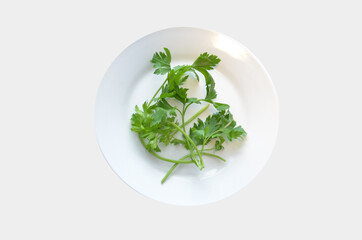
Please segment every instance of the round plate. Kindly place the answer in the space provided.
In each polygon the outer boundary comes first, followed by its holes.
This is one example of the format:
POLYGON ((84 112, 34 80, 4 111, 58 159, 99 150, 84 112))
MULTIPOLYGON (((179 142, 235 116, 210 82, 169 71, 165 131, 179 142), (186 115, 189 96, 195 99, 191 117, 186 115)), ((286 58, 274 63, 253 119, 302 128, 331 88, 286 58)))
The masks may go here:
MULTIPOLYGON (((240 43, 222 34, 211 31, 193 28, 171 28, 147 35, 134 43, 122 52, 114 61, 107 71, 99 88, 95 108, 95 126, 98 142, 104 156, 116 174, 133 189, 150 198, 166 203, 180 205, 198 205, 217 201, 227 197, 238 191, 248 184, 258 173, 269 159, 276 139, 278 123, 278 105, 277 96, 270 78, 265 69, 252 53, 240 43), (150 99, 164 80, 165 76, 154 75, 150 60, 155 52, 163 51, 164 46, 170 50, 172 57, 172 67, 181 64, 191 64, 203 51, 217 56, 222 60, 211 73, 215 80, 218 96, 216 100, 230 105, 230 110, 238 125, 242 125, 248 134, 245 139, 226 143, 225 149, 216 153, 228 160, 226 164, 214 158, 205 158, 205 167, 201 172, 194 164, 184 164, 177 167, 164 184, 160 182, 172 164, 153 157, 141 144, 136 134, 130 130, 130 119, 136 104, 141 106, 143 102, 150 99)), ((159 154, 165 156, 172 156, 173 160, 185 153, 182 147, 170 146, 159 154)), ((197 90, 189 93, 195 95, 202 94, 203 81, 187 80, 188 86, 197 90)), ((193 105, 189 115, 203 107, 199 105, 193 105)), ((204 118, 213 111, 212 107, 199 118, 204 118)))

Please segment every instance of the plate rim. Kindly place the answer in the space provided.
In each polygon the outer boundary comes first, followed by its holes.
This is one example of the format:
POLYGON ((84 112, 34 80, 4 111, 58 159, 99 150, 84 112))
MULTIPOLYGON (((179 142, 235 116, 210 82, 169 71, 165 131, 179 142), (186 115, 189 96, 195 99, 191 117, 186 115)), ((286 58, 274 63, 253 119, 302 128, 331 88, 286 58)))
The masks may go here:
POLYGON ((93 125, 98 146, 101 152, 104 159, 115 174, 129 187, 147 199, 151 199, 157 202, 174 206, 197 206, 209 204, 224 200, 234 195, 240 191, 252 182, 260 173, 264 169, 266 165, 269 161, 275 149, 279 133, 280 106, 279 97, 277 93, 276 88, 269 73, 266 68, 250 49, 243 44, 237 40, 221 32, 209 29, 197 27, 188 27, 170 27, 154 31, 141 37, 134 41, 119 52, 108 67, 102 77, 97 89, 96 97, 94 101, 94 106, 93 125), (213 199, 208 201, 200 201, 196 203, 188 204, 182 204, 165 201, 149 196, 133 187, 122 178, 112 166, 108 160, 101 146, 99 134, 99 131, 97 131, 97 104, 99 101, 100 95, 100 90, 103 83, 109 71, 113 66, 117 59, 128 49, 135 45, 139 42, 144 40, 148 37, 164 32, 170 31, 171 30, 194 30, 219 35, 224 37, 228 39, 245 49, 248 53, 255 61, 259 66, 264 74, 266 75, 267 81, 271 89, 275 102, 275 134, 273 137, 273 141, 271 145, 271 150, 267 157, 267 159, 262 165, 256 172, 254 176, 246 182, 243 186, 232 192, 222 196, 217 199, 213 199))

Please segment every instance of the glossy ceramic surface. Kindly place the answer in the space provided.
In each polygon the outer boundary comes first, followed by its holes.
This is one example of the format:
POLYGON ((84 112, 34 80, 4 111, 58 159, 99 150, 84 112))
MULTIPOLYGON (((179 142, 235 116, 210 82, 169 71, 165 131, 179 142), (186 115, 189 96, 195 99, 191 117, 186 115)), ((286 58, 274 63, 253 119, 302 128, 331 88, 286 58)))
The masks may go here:
MULTIPOLYGON (((270 157, 276 139, 278 123, 278 105, 277 96, 270 78, 265 69, 252 53, 240 43, 222 34, 211 31, 193 28, 171 28, 147 35, 134 43, 122 52, 114 61, 107 71, 99 88, 95 109, 95 128, 98 141, 105 158, 118 176, 133 189, 146 196, 165 203, 180 205, 198 205, 213 202, 227 197, 243 188, 257 175, 270 157), (180 165, 163 185, 159 183, 172 164, 156 159, 145 150, 139 141, 136 134, 130 130, 130 119, 136 104, 141 105, 145 100, 149 100, 161 84, 165 76, 155 76, 150 61, 155 51, 162 51, 164 47, 170 48, 172 56, 172 65, 185 64, 190 64, 197 58, 200 53, 208 52, 216 55, 222 60, 215 70, 211 72, 215 80, 218 96, 217 101, 228 103, 236 121, 247 131, 248 135, 244 141, 236 141, 225 145, 225 149, 219 152, 221 156, 227 159, 227 164, 214 159, 205 157, 205 169, 201 171, 193 165, 180 165)), ((191 79, 186 83, 191 87, 190 94, 197 96, 204 94, 204 86, 202 81, 198 82, 191 79)), ((180 147, 169 147, 160 155, 176 158, 185 154, 184 150, 180 147)), ((203 106, 196 105, 190 110, 189 116, 203 106)), ((213 111, 211 108, 199 117, 204 118, 213 111)))

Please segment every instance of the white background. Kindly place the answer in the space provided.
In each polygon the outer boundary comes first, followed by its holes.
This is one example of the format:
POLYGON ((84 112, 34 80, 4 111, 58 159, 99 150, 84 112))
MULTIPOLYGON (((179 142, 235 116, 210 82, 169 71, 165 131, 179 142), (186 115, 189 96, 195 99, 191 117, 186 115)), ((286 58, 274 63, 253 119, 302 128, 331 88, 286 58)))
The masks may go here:
POLYGON ((256 1, 153 1, 0 1, 0 239, 362 239, 362 153, 361 149, 362 121, 362 41, 361 26, 362 18, 360 1, 256 1), (103 158, 96 142, 93 126, 94 104, 97 88, 107 68, 118 54, 130 44, 145 35, 160 29, 176 26, 194 26, 219 31, 238 40, 250 49, 262 62, 270 73, 279 95, 281 108, 279 137, 272 157, 262 172, 252 183, 235 195, 223 201, 199 207, 175 207, 150 200, 133 191, 114 174, 103 158))

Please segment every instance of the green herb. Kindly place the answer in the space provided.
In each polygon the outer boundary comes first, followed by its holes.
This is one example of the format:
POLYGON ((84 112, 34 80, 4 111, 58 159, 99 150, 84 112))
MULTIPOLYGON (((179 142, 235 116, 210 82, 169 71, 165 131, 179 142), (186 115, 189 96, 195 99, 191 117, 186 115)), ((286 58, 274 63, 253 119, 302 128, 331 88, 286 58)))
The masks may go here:
POLYGON ((227 161, 219 156, 209 152, 223 150, 226 139, 229 141, 236 139, 245 137, 246 133, 241 126, 237 126, 227 104, 215 102, 214 100, 217 96, 215 88, 215 82, 209 71, 214 69, 220 60, 217 56, 204 52, 196 59, 192 65, 182 65, 171 68, 171 53, 167 48, 163 48, 165 52, 155 52, 151 61, 155 69, 154 74, 167 75, 166 79, 152 97, 150 101, 144 103, 140 109, 137 105, 131 119, 131 130, 137 133, 142 144, 153 156, 161 160, 173 163, 173 165, 161 181, 163 184, 175 168, 180 164, 194 164, 201 170, 205 167, 204 156, 213 157, 223 161, 227 161), (182 86, 188 79, 190 75, 196 76, 197 81, 201 80, 199 74, 205 78, 206 95, 203 99, 193 98, 189 98, 187 94, 188 89, 182 86), (161 150, 160 145, 168 146, 170 144, 177 145, 181 145, 187 149, 190 153, 178 159, 171 159, 163 157, 158 154, 161 150), (203 102, 208 103, 204 106, 190 118, 186 120, 185 115, 189 107, 193 104, 200 104, 203 102), (208 109, 211 104, 217 112, 208 116, 205 121, 201 120, 198 116, 208 109), (169 103, 169 99, 174 99, 181 103, 181 108, 173 106, 169 103), (198 118, 192 127, 187 132, 186 125, 198 118), (182 139, 176 138, 176 133, 181 133, 182 139))

